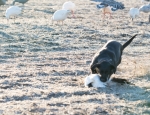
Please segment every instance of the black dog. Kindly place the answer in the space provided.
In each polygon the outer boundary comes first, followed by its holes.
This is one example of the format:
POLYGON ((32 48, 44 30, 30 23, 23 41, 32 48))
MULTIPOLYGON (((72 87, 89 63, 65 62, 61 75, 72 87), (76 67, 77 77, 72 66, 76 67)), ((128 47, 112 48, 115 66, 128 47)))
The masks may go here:
MULTIPOLYGON (((119 42, 115 41, 112 41, 114 40, 109 41, 104 45, 100 51, 96 53, 90 65, 91 70, 92 74, 99 74, 101 75, 100 80, 103 82, 105 82, 109 80, 111 75, 116 72, 117 67, 121 62, 121 58, 123 50, 128 46, 137 35, 137 34, 135 35, 124 44, 122 46, 119 42)), ((119 79, 114 79, 114 81, 122 82, 126 82, 126 80, 125 79, 121 79, 124 81, 120 81, 119 79)))

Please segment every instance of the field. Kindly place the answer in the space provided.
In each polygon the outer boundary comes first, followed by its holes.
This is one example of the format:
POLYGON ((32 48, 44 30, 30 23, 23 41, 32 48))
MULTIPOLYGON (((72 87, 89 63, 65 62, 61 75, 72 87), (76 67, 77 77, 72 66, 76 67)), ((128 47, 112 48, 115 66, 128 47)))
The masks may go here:
POLYGON ((72 14, 65 20, 63 25, 55 23, 52 24, 51 17, 56 10, 61 9, 62 5, 66 0, 29 0, 23 7, 22 4, 16 3, 16 5, 23 8, 23 12, 15 19, 11 18, 8 23, 5 15, 5 11, 13 1, 8 0, 7 4, 0 7, 0 54, 0 115, 150 115, 150 74, 149 70, 150 66, 150 24, 148 21, 149 14, 141 13, 139 17, 132 22, 129 17, 128 12, 131 7, 139 7, 148 2, 141 3, 140 0, 118 0, 125 4, 125 9, 114 12, 111 19, 107 16, 104 20, 100 10, 96 9, 96 5, 98 2, 87 0, 72 0, 76 5, 76 10, 75 14, 76 18, 72 18, 72 14), (139 34, 133 41, 124 51, 121 64, 119 65, 116 73, 112 77, 128 79, 132 84, 127 84, 123 85, 111 82, 110 82, 106 88, 88 88, 84 86, 84 80, 86 76, 90 75, 90 68, 89 66, 93 56, 108 40, 116 40, 123 44, 134 34, 139 34))

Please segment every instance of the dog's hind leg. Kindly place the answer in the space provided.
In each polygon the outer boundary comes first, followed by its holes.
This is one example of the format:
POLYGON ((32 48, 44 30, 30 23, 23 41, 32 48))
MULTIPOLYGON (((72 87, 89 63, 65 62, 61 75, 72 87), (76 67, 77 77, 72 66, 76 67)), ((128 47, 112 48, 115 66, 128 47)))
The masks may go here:
POLYGON ((119 78, 112 78, 111 81, 116 82, 122 84, 131 84, 128 80, 119 78))

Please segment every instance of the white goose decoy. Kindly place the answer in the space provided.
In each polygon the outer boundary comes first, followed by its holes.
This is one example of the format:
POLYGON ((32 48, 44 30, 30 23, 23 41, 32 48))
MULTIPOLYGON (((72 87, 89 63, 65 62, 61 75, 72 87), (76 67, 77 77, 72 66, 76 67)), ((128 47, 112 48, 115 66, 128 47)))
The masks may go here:
POLYGON ((0 0, 0 6, 3 5, 5 5, 7 0, 0 0))
POLYGON ((96 87, 94 88, 102 87, 106 87, 104 82, 101 82, 100 80, 100 76, 97 74, 92 74, 88 76, 84 79, 86 80, 84 82, 85 87, 96 87))
POLYGON ((74 13, 76 9, 75 8, 75 4, 73 2, 69 1, 67 2, 65 2, 62 7, 62 9, 69 10, 70 10, 73 16, 73 18, 74 16, 75 18, 74 13))
POLYGON ((134 19, 140 15, 139 9, 137 8, 130 8, 129 14, 133 22, 133 18, 134 19))
POLYGON ((55 12, 54 13, 51 19, 52 19, 52 24, 53 22, 54 21, 56 21, 59 22, 57 21, 62 22, 62 26, 63 24, 63 22, 67 17, 71 11, 70 10, 60 9, 62 10, 58 10, 55 12))
POLYGON ((7 20, 8 21, 10 17, 10 16, 14 16, 14 20, 15 22, 15 17, 20 14, 21 14, 22 10, 20 7, 16 6, 9 6, 11 7, 7 8, 5 15, 7 20))
POLYGON ((22 3, 23 5, 28 1, 30 0, 14 0, 12 4, 13 4, 14 6, 15 2, 22 3))

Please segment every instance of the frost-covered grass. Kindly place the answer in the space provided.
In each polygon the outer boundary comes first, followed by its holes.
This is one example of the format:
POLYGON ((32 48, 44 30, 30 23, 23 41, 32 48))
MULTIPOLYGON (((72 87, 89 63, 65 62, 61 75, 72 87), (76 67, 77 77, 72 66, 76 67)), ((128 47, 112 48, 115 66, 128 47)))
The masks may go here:
MULTIPOLYGON (((38 115, 51 114, 60 115, 64 114, 89 115, 99 115, 104 114, 113 115, 138 115, 142 114, 146 115, 150 114, 150 73, 149 75, 150 51, 150 30, 148 20, 148 14, 141 14, 139 18, 135 19, 133 23, 128 15, 129 7, 140 7, 143 3, 126 0, 119 0, 124 3, 126 8, 123 10, 119 10, 113 13, 112 19, 107 18, 103 19, 100 11, 96 9, 97 2, 86 0, 73 0, 77 7, 75 14, 76 18, 74 19, 71 14, 64 22, 64 26, 51 23, 51 17, 55 10, 60 9, 65 0, 59 0, 54 2, 53 0, 31 0, 25 4, 24 11, 16 20, 10 19, 8 24, 4 15, 6 8, 8 8, 12 1, 8 1, 6 5, 0 7, 0 47, 1 51, 0 56, 0 114, 8 115, 12 114, 28 115, 33 114, 38 115), (113 39, 118 41, 123 44, 133 35, 137 33, 139 34, 128 47, 124 50, 121 63, 118 67, 117 72, 112 77, 124 78, 129 80, 132 84, 120 85, 122 84, 111 83, 105 88, 88 88, 84 87, 84 78, 90 74, 89 64, 94 54, 109 40, 113 39)), ((15 4, 22 7, 22 5, 17 3, 15 4)))

